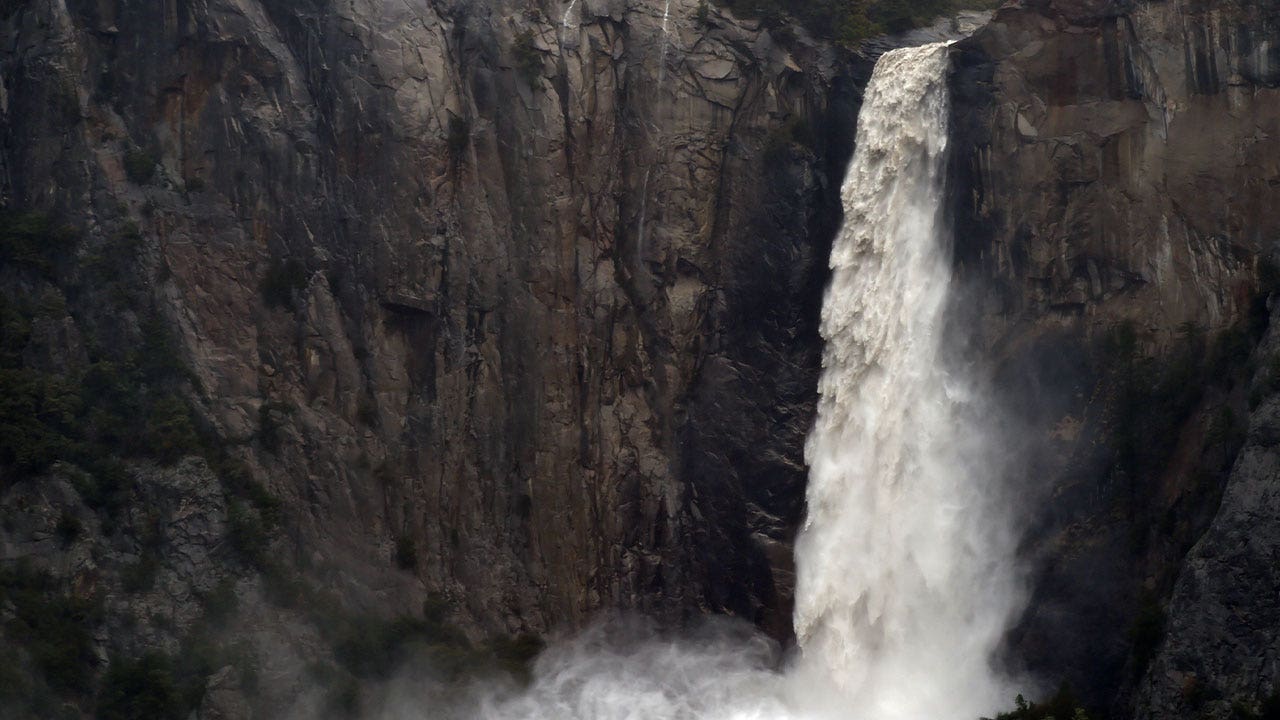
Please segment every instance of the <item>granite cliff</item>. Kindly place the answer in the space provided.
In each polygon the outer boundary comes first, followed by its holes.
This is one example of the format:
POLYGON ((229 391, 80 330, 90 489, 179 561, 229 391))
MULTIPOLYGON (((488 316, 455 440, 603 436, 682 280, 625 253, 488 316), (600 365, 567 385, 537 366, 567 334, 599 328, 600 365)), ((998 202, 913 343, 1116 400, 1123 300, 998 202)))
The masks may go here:
MULTIPOLYGON (((1265 423, 1272 358, 1257 346, 1269 322, 1267 298, 1275 289, 1280 214, 1274 201, 1280 180, 1280 72, 1275 5, 1267 2, 1127 2, 1054 0, 1005 6, 988 25, 956 48, 953 190, 958 270, 971 289, 965 307, 956 312, 958 332, 992 366, 1011 418, 1011 449, 1026 463, 1017 492, 1029 501, 1025 550, 1031 562, 1031 595, 1027 613, 1010 637, 1010 656, 1051 682, 1067 681, 1094 706, 1127 717, 1137 687, 1168 686, 1166 659, 1147 667, 1164 643, 1211 662, 1211 642, 1189 651, 1178 633, 1189 611, 1182 557, 1210 527, 1210 537, 1230 532, 1243 516, 1218 502, 1258 475, 1240 466, 1256 463, 1256 423, 1265 423), (1165 607, 1179 573, 1177 600, 1165 607)), ((1253 703, 1278 680, 1255 663, 1248 683, 1225 665, 1200 670, 1202 680, 1224 672, 1235 701, 1253 703)), ((1274 583, 1238 576, 1231 593, 1274 595, 1274 583)), ((1265 535, 1275 531, 1265 523, 1252 530, 1265 535)))
MULTIPOLYGON (((322 639, 290 610, 330 604, 379 617, 430 617, 475 638, 572 628, 599 610, 630 607, 673 619, 708 612, 734 613, 784 636, 789 626, 790 544, 803 496, 802 442, 811 422, 819 349, 816 328, 827 250, 839 217, 837 187, 850 151, 859 90, 874 59, 728 17, 698 4, 593 0, 543 7, 521 2, 37 2, 3 5, 2 193, 19 241, 64 249, 48 263, 6 262, 2 278, 8 304, 38 320, 12 336, 22 370, 74 383, 102 366, 139 368, 161 347, 169 373, 128 375, 126 385, 165 389, 165 406, 203 442, 203 458, 168 466, 200 444, 123 451, 113 510, 83 499, 76 459, 63 454, 5 482, 5 560, 28 559, 73 598, 106 598, 104 630, 96 664, 154 647, 177 651, 220 586, 239 598, 241 631, 263 646, 300 646, 295 660, 260 670, 285 697, 322 639), (151 580, 130 586, 126 570, 146 563, 151 580), (174 506, 150 499, 183 486, 174 506)), ((115 422, 85 422, 57 433, 101 440, 113 425, 145 421, 122 410, 115 422)))
MULTIPOLYGON (((71 625, 94 628, 67 665, 90 668, 66 682, 42 680, 39 648, 24 646, 36 669, 12 681, 84 698, 110 661, 156 649, 188 657, 211 631, 249 640, 182 671, 203 690, 202 718, 291 707, 317 683, 341 692, 306 701, 350 710, 344 678, 377 678, 396 657, 372 657, 356 639, 415 631, 486 646, 503 659, 526 653, 512 636, 575 627, 602 609, 632 608, 673 620, 717 612, 741 616, 783 639, 790 633, 791 541, 800 518, 820 352, 816 321, 861 92, 878 51, 904 39, 844 49, 688 0, 334 2, 21 0, 0 3, 0 190, 5 216, 3 367, 53 435, 76 445, 32 454, 6 444, 0 559, 26 562, 7 579, 5 638, 19 641, 49 623, 27 606, 32 592, 53 592, 71 625), (59 383, 94 388, 63 413, 59 383), (119 462, 94 465, 84 447, 111 447, 119 462), (144 388, 142 399, 120 398, 118 383, 144 388)), ((1271 573, 1230 553, 1268 553, 1276 529, 1266 520, 1274 355, 1266 333, 1280 226, 1280 17, 1266 0, 1023 0, 954 47, 952 189, 957 271, 969 294, 955 310, 955 336, 999 381, 1022 466, 1032 596, 1005 654, 1050 681, 1069 680, 1093 707, 1160 717, 1260 702, 1276 681, 1274 651, 1224 652, 1213 624, 1246 604, 1259 629, 1236 643, 1274 648, 1271 573), (1232 543, 1248 527, 1257 550, 1232 543)))

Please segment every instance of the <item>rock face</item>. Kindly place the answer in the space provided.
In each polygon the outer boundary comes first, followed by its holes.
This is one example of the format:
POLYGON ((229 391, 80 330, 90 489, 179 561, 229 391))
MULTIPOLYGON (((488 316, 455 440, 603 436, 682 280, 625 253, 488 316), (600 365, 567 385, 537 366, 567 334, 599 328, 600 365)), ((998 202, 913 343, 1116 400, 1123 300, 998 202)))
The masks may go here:
POLYGON ((1270 3, 1056 3, 1032 3, 1005 11, 958 53, 959 133, 967 150, 957 171, 968 193, 957 193, 961 261, 994 283, 984 289, 983 313, 1000 319, 989 332, 1001 334, 1010 323, 1045 320, 1065 327, 1082 320, 1095 326, 1128 318, 1166 343, 1188 321, 1209 329, 1225 327, 1245 313, 1256 252, 1276 240, 1280 212, 1271 201, 1280 167, 1274 153, 1280 71, 1271 49, 1280 30, 1270 3))
MULTIPOLYGON (((502 0, 279 4, 245 0, 144 4, 89 0, 41 1, 3 5, 2 194, 8 206, 45 212, 77 225, 79 256, 102 252, 123 227, 137 228, 128 281, 175 332, 202 419, 285 505, 289 528, 279 547, 356 604, 415 612, 429 593, 442 593, 471 627, 524 632, 575 624, 600 607, 637 607, 672 616, 704 610, 734 613, 785 633, 790 590, 790 540, 803 497, 802 441, 811 421, 819 346, 816 325, 829 239, 839 218, 837 193, 869 59, 769 33, 684 0, 669 3, 589 0, 539 8, 502 0)), ((120 330, 99 342, 126 342, 141 315, 98 288, 72 300, 71 313, 120 330)))
MULTIPOLYGON (((1159 611, 1185 553, 1211 520, 1243 435, 1249 350, 1266 324, 1267 254, 1280 239, 1280 207, 1273 201, 1280 182, 1280 106, 1277 7, 1271 2, 1137 2, 1030 0, 1005 6, 991 23, 955 48, 955 151, 953 172, 958 268, 972 290, 956 314, 957 337, 992 363, 1010 415, 1009 450, 1024 463, 1018 494, 1027 501, 1027 547, 1031 593, 1027 612, 1010 639, 1010 660, 1053 684, 1066 680, 1093 705, 1127 715, 1133 687, 1159 638, 1159 611)), ((1274 594, 1275 585, 1260 577, 1252 591, 1274 594)))
MULTIPOLYGON (((707 611, 737 614, 783 637, 789 629, 792 537, 803 508, 803 441, 811 423, 820 354, 817 319, 861 89, 883 43, 850 52, 734 19, 694 0, 578 0, 554 5, 504 1, 31 0, 0 3, 0 199, 7 208, 44 213, 73 226, 74 247, 46 276, 0 266, 0 295, 52 298, 23 341, 22 363, 67 376, 146 335, 154 320, 175 340, 202 430, 283 503, 285 520, 269 551, 357 607, 385 615, 421 612, 442 598, 470 634, 571 628, 602 608, 639 608, 671 619, 707 611)), ((968 290, 951 325, 961 350, 988 364, 1004 395, 1026 526, 1031 596, 1007 657, 1050 681, 1069 679, 1092 704, 1157 716, 1184 710, 1190 679, 1220 673, 1205 702, 1254 702, 1274 679, 1269 534, 1234 542, 1265 514, 1274 394, 1250 365, 1277 277, 1267 259, 1280 234, 1280 9, 1268 0, 1023 0, 955 47, 952 182, 958 275, 968 290), (1233 630, 1224 608, 1245 607, 1253 620, 1233 630), (1153 622, 1170 591, 1166 640, 1153 622)), ((156 625, 108 632, 144 645, 170 645, 200 599, 241 569, 225 544, 236 514, 213 469, 193 458, 171 467, 132 463, 132 502, 155 509, 168 553, 141 597, 109 598, 156 625)), ((3 558, 28 557, 76 587, 143 560, 144 546, 114 542, 77 495, 73 470, 57 466, 44 478, 0 485, 0 507, 22 509, 0 533, 3 558), (78 521, 86 538, 59 550, 64 514, 78 521)), ((234 670, 211 667, 203 717, 242 715, 249 682, 234 670)), ((302 688, 317 631, 288 626, 296 651, 262 669, 268 686, 302 688)), ((285 623, 253 579, 238 579, 261 626, 285 623)), ((127 538, 145 536, 148 514, 129 513, 127 538)))
POLYGON ((18 560, 49 571, 55 577, 68 578, 75 594, 83 597, 100 596, 105 600, 106 633, 128 640, 119 650, 136 651, 157 646, 173 651, 171 627, 188 627, 202 611, 199 599, 213 591, 221 580, 229 575, 225 544, 227 510, 220 486, 208 468, 201 460, 191 459, 169 468, 143 467, 137 472, 134 492, 118 522, 118 531, 103 531, 99 517, 83 503, 75 487, 83 472, 62 465, 48 477, 23 481, 5 489, 6 527, 0 535, 0 559, 8 568, 18 560), (121 616, 113 606, 126 604, 137 621, 128 627, 111 626, 111 620, 121 616), (109 535, 113 541, 94 541, 109 535))
POLYGON ((1280 584, 1280 534, 1276 533, 1275 518, 1280 516, 1280 367, 1280 328, 1273 326, 1255 354, 1257 369, 1251 388, 1255 407, 1249 419, 1248 437, 1234 466, 1214 522, 1188 555, 1169 602, 1166 638, 1140 688, 1138 718, 1225 718, 1242 716, 1232 706, 1256 713, 1260 702, 1275 697, 1280 681, 1280 597, 1276 594, 1280 584))

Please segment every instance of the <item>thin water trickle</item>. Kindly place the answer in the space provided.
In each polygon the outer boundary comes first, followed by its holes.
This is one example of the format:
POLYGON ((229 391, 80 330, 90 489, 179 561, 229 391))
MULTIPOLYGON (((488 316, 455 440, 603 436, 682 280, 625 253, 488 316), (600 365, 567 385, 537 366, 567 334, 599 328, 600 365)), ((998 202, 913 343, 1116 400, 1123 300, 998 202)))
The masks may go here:
POLYGON ((562 19, 559 37, 562 50, 577 47, 577 39, 570 36, 570 31, 574 29, 570 25, 572 15, 579 0, 571 0, 564 13, 562 19))
MULTIPOLYGON (((665 85, 667 57, 670 35, 669 24, 671 0, 666 0, 661 26, 661 33, 659 59, 659 70, 657 80, 657 90, 660 95, 665 85)), ((641 203, 638 221, 637 241, 636 246, 637 262, 643 261, 645 238, 645 227, 648 202, 648 191, 651 169, 645 169, 641 193, 641 203)), ((663 139, 661 131, 655 125, 653 131, 655 135, 653 142, 656 150, 661 150, 663 139)))
POLYGON ((659 60, 658 91, 661 92, 665 83, 667 56, 670 43, 670 32, 669 27, 671 0, 666 0, 661 25, 661 34, 659 60))

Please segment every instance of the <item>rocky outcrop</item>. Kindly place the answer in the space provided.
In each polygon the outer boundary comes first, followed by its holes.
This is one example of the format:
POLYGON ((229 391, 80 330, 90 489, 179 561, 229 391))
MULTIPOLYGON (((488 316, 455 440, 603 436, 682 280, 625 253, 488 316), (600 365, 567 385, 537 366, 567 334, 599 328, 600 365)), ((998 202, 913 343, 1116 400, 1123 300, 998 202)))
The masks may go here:
POLYGON ((5 528, 0 534, 0 560, 6 568, 21 562, 65 580, 76 596, 103 599, 104 633, 128 642, 114 647, 120 651, 139 651, 146 648, 177 649, 175 638, 202 613, 201 599, 211 594, 223 579, 233 576, 228 562, 227 507, 220 485, 202 460, 190 459, 171 468, 139 467, 134 476, 134 487, 119 518, 113 519, 120 527, 103 529, 103 519, 83 502, 79 488, 86 479, 84 472, 64 465, 48 476, 20 482, 5 490, 5 528), (128 627, 112 624, 128 616, 128 627))
POLYGON ((1187 550, 1210 523, 1243 434, 1249 350, 1266 324, 1264 255, 1280 238, 1280 210, 1272 200, 1280 180, 1280 98, 1276 74, 1277 10, 1268 2, 1131 2, 1050 0, 1008 4, 986 28, 956 47, 954 191, 958 267, 970 290, 955 318, 958 341, 991 360, 1009 415, 1010 452, 1023 463, 1013 479, 1027 511, 1026 550, 1032 589, 1027 612, 1010 639, 1009 660, 1050 682, 1068 681, 1093 705, 1126 714, 1131 690, 1158 638, 1160 607, 1187 550))
POLYGON ((1165 639, 1142 684, 1137 705, 1139 718, 1229 718, 1256 715, 1264 701, 1274 705, 1280 679, 1280 606, 1277 602, 1280 577, 1277 573, 1280 538, 1274 523, 1280 510, 1280 331, 1274 325, 1255 353, 1256 372, 1251 385, 1251 411, 1247 439, 1234 466, 1213 523, 1188 554, 1168 605, 1165 639))

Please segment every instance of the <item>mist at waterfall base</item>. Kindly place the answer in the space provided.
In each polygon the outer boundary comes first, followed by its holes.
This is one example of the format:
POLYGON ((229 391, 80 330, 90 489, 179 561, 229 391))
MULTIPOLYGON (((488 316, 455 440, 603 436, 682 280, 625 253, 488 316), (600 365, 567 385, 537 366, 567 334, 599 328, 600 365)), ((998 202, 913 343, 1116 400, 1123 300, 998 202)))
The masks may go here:
POLYGON ((990 659, 1013 613, 1021 607, 1012 524, 1000 487, 1002 469, 992 415, 977 381, 944 352, 943 338, 951 285, 950 246, 942 206, 948 132, 947 47, 941 44, 892 51, 881 58, 868 86, 857 132, 857 149, 843 187, 845 222, 831 255, 832 280, 823 305, 822 333, 826 343, 817 420, 805 450, 810 472, 807 519, 797 541, 796 649, 784 658, 778 646, 743 623, 708 621, 700 628, 673 637, 638 619, 608 621, 553 645, 536 661, 530 685, 482 683, 442 704, 423 696, 429 683, 408 680, 394 687, 375 716, 389 720, 435 717, 517 720, 974 720, 1008 705, 1018 688, 992 668, 990 659))

